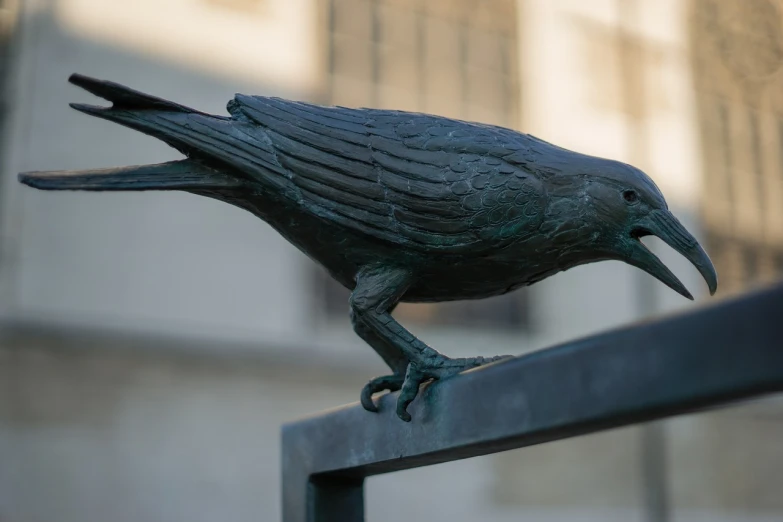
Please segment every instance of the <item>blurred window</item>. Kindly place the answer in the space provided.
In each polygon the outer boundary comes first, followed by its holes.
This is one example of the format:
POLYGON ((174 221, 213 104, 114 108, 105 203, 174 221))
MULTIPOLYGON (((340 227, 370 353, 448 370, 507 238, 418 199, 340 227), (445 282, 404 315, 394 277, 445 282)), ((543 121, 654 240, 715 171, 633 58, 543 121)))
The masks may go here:
POLYGON ((380 107, 433 113, 451 117, 513 127, 518 124, 519 102, 516 13, 516 0, 328 0, 327 34, 329 54, 328 84, 331 102, 339 105, 380 107))

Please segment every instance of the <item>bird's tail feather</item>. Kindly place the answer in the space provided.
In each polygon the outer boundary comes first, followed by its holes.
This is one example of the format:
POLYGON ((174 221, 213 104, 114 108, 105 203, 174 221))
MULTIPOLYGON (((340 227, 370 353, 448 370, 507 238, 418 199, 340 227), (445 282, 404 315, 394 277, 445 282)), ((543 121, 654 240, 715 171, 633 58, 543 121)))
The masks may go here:
POLYGON ((116 83, 89 77, 76 73, 70 76, 68 81, 73 84, 84 89, 89 92, 112 103, 114 109, 135 110, 160 110, 172 112, 191 113, 198 113, 195 110, 172 102, 137 91, 116 83))
POLYGON ((191 158, 197 159, 209 165, 226 166, 238 175, 246 174, 251 179, 255 173, 259 179, 268 179, 270 171, 279 171, 280 167, 267 136, 259 129, 249 124, 235 121, 231 118, 204 113, 179 104, 133 90, 122 85, 73 73, 69 78, 70 82, 113 103, 109 108, 72 102, 71 107, 84 113, 123 125, 159 139, 191 158))
POLYGON ((237 187, 243 185, 242 181, 203 166, 193 160, 179 160, 160 164, 133 166, 105 169, 61 171, 28 172, 19 174, 19 181, 24 184, 42 190, 120 191, 171 190, 194 191, 237 187))
POLYGON ((186 155, 190 155, 198 147, 193 145, 199 134, 189 130, 190 118, 195 117, 209 120, 221 118, 211 116, 172 102, 137 91, 113 82, 92 78, 78 74, 72 74, 69 78, 69 82, 82 88, 95 95, 113 103, 109 107, 78 103, 68 104, 73 108, 83 113, 117 123, 160 139, 186 155))

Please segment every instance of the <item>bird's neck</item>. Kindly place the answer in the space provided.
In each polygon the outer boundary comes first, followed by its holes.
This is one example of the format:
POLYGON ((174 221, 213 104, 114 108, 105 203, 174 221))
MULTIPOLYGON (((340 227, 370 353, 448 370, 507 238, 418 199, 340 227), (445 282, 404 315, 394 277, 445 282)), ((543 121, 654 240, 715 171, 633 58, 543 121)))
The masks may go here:
POLYGON ((575 185, 553 185, 548 192, 549 200, 543 227, 543 232, 550 238, 551 252, 558 269, 563 270, 579 265, 591 262, 601 256, 600 252, 604 250, 601 239, 600 222, 597 218, 595 208, 590 203, 590 197, 585 190, 575 187, 575 185))

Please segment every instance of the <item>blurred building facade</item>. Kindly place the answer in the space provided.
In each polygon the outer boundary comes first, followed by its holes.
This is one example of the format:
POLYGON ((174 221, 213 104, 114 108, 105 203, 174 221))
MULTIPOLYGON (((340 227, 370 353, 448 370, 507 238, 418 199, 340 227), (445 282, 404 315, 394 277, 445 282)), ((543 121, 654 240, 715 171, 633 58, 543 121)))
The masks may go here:
POLYGON ((710 248, 720 266, 726 293, 740 292, 748 287, 778 279, 783 271, 783 181, 783 125, 780 69, 783 65, 783 33, 778 3, 765 1, 753 3, 734 1, 726 2, 701 0, 694 3, 690 25, 694 84, 699 94, 697 106, 702 144, 705 186, 703 212, 710 248))
MULTIPOLYGON (((13 58, 4 121, 0 286, 5 341, 0 347, 0 497, 0 521, 276 520, 279 514, 278 427, 284 421, 355 400, 364 381, 384 371, 381 361, 349 331, 346 291, 325 278, 323 272, 253 216, 217 202, 183 194, 54 194, 31 191, 14 182, 19 171, 99 167, 170 160, 177 154, 150 137, 72 112, 67 102, 93 100, 65 83, 72 71, 105 78, 220 115, 235 91, 354 106, 372 106, 429 112, 517 128, 569 148, 634 163, 655 178, 678 216, 706 240, 728 295, 781 277, 783 234, 780 128, 775 90, 779 77, 781 3, 761 0, 758 13, 741 0, 557 0, 138 0, 124 4, 94 0, 7 0, 0 4, 10 39, 1 51, 13 58)), ((676 520, 782 520, 783 505, 774 488, 783 481, 783 455, 771 440, 783 440, 783 421, 774 405, 680 419, 664 425, 663 474, 653 484, 643 463, 651 457, 643 429, 635 428, 463 462, 374 479, 368 491, 371 520, 397 520, 402 517, 460 520, 649 520, 648 491, 662 486, 663 510, 676 520)), ((480 302, 401 306, 396 313, 414 332, 448 355, 521 353, 648 316, 692 306, 664 287, 618 262, 577 268, 517 293, 480 302)), ((685 261, 652 240, 652 247, 699 297, 704 285, 685 261)))

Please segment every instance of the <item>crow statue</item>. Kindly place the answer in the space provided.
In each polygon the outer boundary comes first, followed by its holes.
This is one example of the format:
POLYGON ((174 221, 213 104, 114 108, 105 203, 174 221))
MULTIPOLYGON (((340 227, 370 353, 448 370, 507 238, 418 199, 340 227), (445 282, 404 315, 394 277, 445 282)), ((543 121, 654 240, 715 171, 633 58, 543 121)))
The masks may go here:
POLYGON ((445 378, 506 357, 448 358, 416 338, 390 315, 399 302, 433 302, 484 298, 511 292, 578 265, 606 260, 619 260, 644 270, 683 296, 693 298, 676 276, 639 241, 642 236, 655 235, 689 260, 704 278, 712 295, 717 288, 717 275, 708 255, 669 210, 661 192, 646 174, 627 164, 574 152, 507 128, 411 112, 322 106, 270 97, 237 94, 227 105, 228 117, 208 114, 113 83, 75 74, 68 81, 112 103, 109 108, 73 103, 72 108, 154 136, 181 152, 186 159, 151 165, 94 170, 21 173, 20 182, 42 190, 126 191, 179 190, 224 201, 256 214, 352 292, 348 305, 354 331, 376 351, 393 373, 372 380, 362 389, 361 402, 368 411, 378 411, 371 397, 378 391, 400 391, 395 412, 404 421, 412 419, 407 409, 423 382, 445 378))

